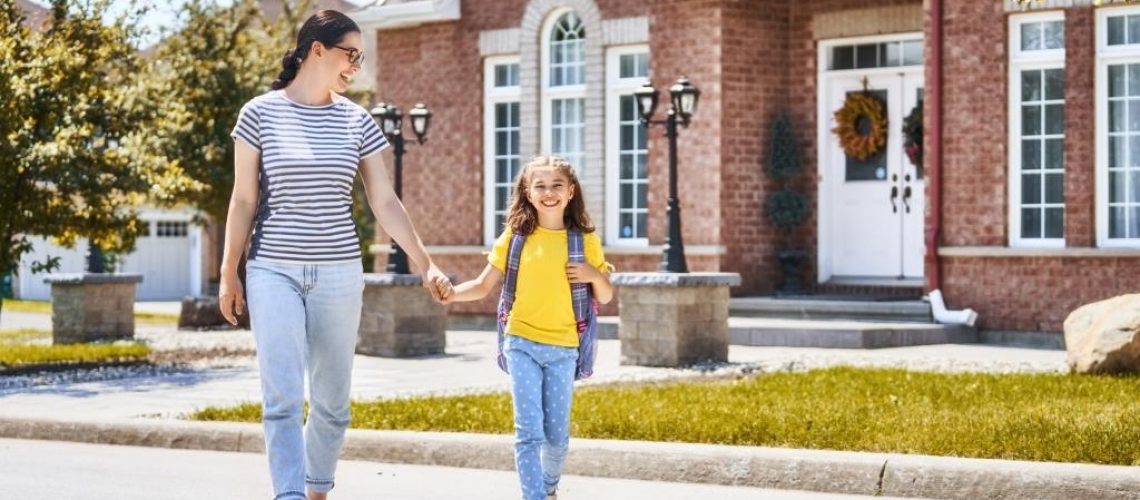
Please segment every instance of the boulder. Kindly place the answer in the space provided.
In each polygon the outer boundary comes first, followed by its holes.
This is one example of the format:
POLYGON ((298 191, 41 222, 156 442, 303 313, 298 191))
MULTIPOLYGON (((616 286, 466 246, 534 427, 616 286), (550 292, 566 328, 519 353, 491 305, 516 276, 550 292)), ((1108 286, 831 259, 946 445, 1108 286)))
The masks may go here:
POLYGON ((1068 361, 1071 371, 1079 373, 1131 373, 1140 372, 1140 294, 1129 294, 1082 306, 1070 314, 1064 322, 1064 336, 1068 361))

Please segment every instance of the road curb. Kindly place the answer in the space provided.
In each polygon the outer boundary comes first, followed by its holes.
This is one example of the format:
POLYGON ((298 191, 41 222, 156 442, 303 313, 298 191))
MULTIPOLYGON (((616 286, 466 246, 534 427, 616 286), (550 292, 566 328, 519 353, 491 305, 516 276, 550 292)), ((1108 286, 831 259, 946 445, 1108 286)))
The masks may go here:
MULTIPOLYGON (((565 467, 566 474, 610 478, 699 483, 854 494, 945 499, 1119 500, 1140 498, 1140 467, 975 459, 913 455, 692 444, 574 439, 565 467)), ((96 422, 0 418, 0 438, 70 441, 103 444, 257 453, 264 451, 261 425, 251 424, 165 420, 121 420, 96 422)), ((513 470, 513 436, 506 435, 397 431, 353 430, 348 431, 343 455, 345 459, 395 463, 503 470, 513 470)))

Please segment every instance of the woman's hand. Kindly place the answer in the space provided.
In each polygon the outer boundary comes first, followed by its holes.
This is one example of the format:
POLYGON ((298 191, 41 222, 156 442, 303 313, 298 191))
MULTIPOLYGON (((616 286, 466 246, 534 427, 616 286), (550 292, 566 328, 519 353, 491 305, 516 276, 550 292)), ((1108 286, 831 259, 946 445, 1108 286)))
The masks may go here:
POLYGON ((429 289, 434 299, 443 304, 450 303, 455 290, 449 278, 437 267, 432 263, 424 273, 422 279, 425 287, 429 289))
POLYGON ((238 321, 237 317, 243 314, 245 309, 244 289, 237 275, 236 271, 222 272, 219 290, 219 307, 224 318, 234 326, 238 326, 238 321))

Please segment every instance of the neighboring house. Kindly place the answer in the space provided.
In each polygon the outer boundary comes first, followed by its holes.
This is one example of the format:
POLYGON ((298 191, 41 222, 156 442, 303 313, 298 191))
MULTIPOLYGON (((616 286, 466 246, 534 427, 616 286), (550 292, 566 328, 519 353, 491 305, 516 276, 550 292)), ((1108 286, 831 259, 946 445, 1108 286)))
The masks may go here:
MULTIPOLYGON (((858 1, 852 0, 651 1, 647 0, 417 0, 374 5, 354 14, 364 27, 379 29, 377 98, 405 107, 424 101, 435 115, 427 144, 410 148, 404 163, 404 201, 440 266, 467 279, 476 275, 500 226, 510 183, 519 165, 538 152, 561 154, 577 163, 588 203, 610 258, 621 271, 655 271, 666 232, 667 143, 659 126, 646 132, 631 111, 632 91, 649 77, 663 94, 658 111, 668 108, 666 88, 684 74, 703 92, 691 127, 680 130, 679 167, 684 236, 690 269, 740 272, 745 282, 736 294, 768 294, 779 284, 778 233, 765 216, 764 199, 776 186, 764 172, 773 113, 790 111, 807 171, 795 185, 807 194, 811 215, 794 240, 809 253, 811 282, 817 292, 865 295, 917 295, 940 288, 952 307, 978 309, 982 329, 1056 332, 1069 311, 1084 303, 1135 290, 1140 273, 1140 101, 1140 6, 1092 6, 1092 0, 1052 0, 1023 7, 1009 0, 858 1), (847 156, 833 133, 833 113, 863 84, 886 105, 889 133, 885 151, 862 162, 847 156), (918 105, 925 112, 925 159, 916 167, 903 152, 902 122, 918 105)), ((454 312, 493 312, 493 301, 451 306, 454 312)))

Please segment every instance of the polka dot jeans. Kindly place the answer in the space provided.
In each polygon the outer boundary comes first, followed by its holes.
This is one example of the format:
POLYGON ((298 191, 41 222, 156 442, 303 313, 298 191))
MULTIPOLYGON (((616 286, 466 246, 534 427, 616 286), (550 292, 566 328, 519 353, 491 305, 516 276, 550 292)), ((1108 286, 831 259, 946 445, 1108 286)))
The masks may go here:
POLYGON ((523 500, 543 500, 557 489, 569 442, 569 421, 572 398, 573 381, 578 353, 577 349, 538 343, 513 335, 506 335, 504 351, 512 384, 512 396, 516 437, 516 467, 520 478, 523 500))

